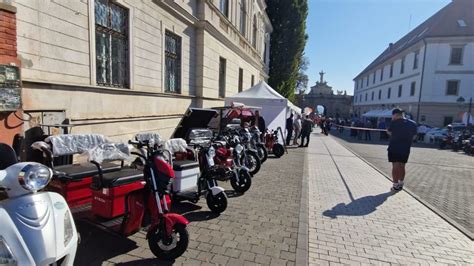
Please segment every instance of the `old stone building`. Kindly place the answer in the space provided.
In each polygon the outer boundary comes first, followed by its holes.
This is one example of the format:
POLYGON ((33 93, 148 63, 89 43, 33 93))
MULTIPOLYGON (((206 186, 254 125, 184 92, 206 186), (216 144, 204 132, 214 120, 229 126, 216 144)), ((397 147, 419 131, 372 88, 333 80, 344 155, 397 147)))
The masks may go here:
POLYGON ((346 91, 337 91, 335 95, 332 87, 328 85, 327 81, 324 80, 324 75, 325 73, 321 71, 320 73, 320 80, 315 84, 317 85, 311 87, 311 91, 307 94, 302 94, 298 96, 298 106, 302 108, 309 107, 315 110, 318 105, 324 106, 325 108, 326 115, 335 118, 351 118, 351 108, 352 100, 353 96, 347 95, 346 91))
MULTIPOLYGON (((187 107, 208 107, 222 105, 224 97, 236 93, 268 78, 269 38, 272 28, 265 11, 266 5, 264 0, 178 0, 87 0, 65 1, 14 0, 3 3, 14 22, 8 32, 16 31, 15 47, 2 45, 1 49, 10 49, 15 54, 10 61, 0 63, 21 65, 21 108, 16 112, 4 113, 0 119, 10 119, 20 115, 24 120, 22 131, 36 125, 47 125, 63 123, 66 118, 73 125, 68 129, 73 133, 100 133, 115 139, 126 140, 138 132, 158 132, 166 138, 170 136, 187 107)), ((9 138, 0 141, 10 142, 9 138)))

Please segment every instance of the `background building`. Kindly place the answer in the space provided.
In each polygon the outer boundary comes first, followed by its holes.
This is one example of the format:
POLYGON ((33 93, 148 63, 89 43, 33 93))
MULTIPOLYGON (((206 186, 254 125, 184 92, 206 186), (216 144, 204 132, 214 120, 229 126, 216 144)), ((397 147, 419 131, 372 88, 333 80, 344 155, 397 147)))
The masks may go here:
MULTIPOLYGON (((206 107, 222 105, 224 97, 236 93, 268 78, 269 38, 272 28, 265 11, 266 5, 264 0, 237 1, 223 0, 184 0, 180 1, 164 0, 99 0, 57 1, 17 0, 4 4, 12 15, 12 25, 0 25, 16 36, 15 46, 1 47, 17 54, 17 61, 11 60, 3 64, 14 63, 21 66, 22 92, 22 108, 16 113, 8 113, 4 119, 11 119, 16 115, 24 118, 23 130, 39 124, 60 124, 66 119, 75 126, 70 128, 71 133, 101 133, 113 138, 126 140, 138 132, 155 131, 168 138, 188 107, 206 107)), ((9 138, 0 140, 10 142, 9 138)))
POLYGON ((461 119, 459 113, 467 111, 467 106, 461 107, 457 101, 461 96, 468 102, 474 95, 474 0, 455 0, 396 42, 392 44, 354 79, 354 111, 359 117, 370 110, 385 109, 390 109, 397 106, 403 108, 418 122, 434 126, 442 126, 461 119))
POLYGON ((326 115, 335 118, 351 118, 351 108, 352 100, 353 96, 347 95, 346 91, 337 91, 337 94, 335 94, 332 88, 324 79, 324 75, 325 73, 321 71, 320 73, 320 81, 316 82, 316 85, 311 87, 310 93, 306 94, 300 94, 298 97, 298 106, 303 109, 306 107, 309 107, 315 110, 318 105, 321 105, 325 107, 326 115))

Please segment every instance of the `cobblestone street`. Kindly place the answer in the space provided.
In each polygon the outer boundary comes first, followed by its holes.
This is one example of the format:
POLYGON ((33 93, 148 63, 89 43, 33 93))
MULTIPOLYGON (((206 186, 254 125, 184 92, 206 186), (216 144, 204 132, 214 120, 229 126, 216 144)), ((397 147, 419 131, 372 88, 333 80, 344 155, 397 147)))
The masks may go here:
MULTIPOLYGON (((433 146, 422 144, 415 144, 411 151, 407 169, 406 187, 424 201, 428 203, 462 227, 463 230, 469 232, 474 236, 474 211, 472 206, 474 206, 474 158, 461 152, 454 152, 451 150, 438 150, 437 146, 433 146)), ((372 136, 373 141, 364 141, 355 139, 348 136, 348 130, 346 130, 342 137, 333 130, 333 135, 346 146, 389 176, 391 176, 391 165, 387 160, 387 148, 388 142, 382 142, 378 141, 378 134, 373 133, 372 136)))
MULTIPOLYGON (((269 158, 260 171, 253 179, 251 189, 243 195, 235 195, 229 183, 223 182, 218 183, 225 187, 229 193, 229 204, 227 210, 219 217, 213 216, 206 206, 205 200, 201 200, 196 205, 188 203, 175 204, 176 212, 183 213, 191 222, 188 227, 191 241, 185 254, 176 260, 175 265, 214 265, 218 264, 239 265, 295 265, 298 233, 301 191, 301 184, 304 168, 304 149, 289 149, 289 153, 279 159, 269 158)), ((166 265, 171 263, 155 260, 153 255, 148 248, 144 233, 140 232, 127 239, 113 236, 87 225, 81 224, 79 228, 82 238, 76 258, 76 265, 99 265, 103 264, 136 265, 166 265)))
POLYGON ((473 242, 466 236, 404 191, 397 193, 390 192, 391 182, 385 178, 381 174, 341 145, 331 136, 327 137, 318 135, 314 136, 308 152, 309 174, 309 264, 320 265, 346 264, 353 265, 367 264, 384 265, 396 264, 423 265, 429 264, 444 265, 470 265, 474 264, 473 242))

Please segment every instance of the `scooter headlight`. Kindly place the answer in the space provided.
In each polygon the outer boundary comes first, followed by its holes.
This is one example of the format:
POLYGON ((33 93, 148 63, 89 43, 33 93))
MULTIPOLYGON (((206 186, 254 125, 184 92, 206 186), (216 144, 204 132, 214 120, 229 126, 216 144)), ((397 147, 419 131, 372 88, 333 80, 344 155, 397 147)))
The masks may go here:
POLYGON ((68 211, 67 210, 64 216, 64 246, 66 247, 69 243, 71 240, 73 236, 73 229, 72 222, 70 216, 70 212, 68 211))
POLYGON ((236 144, 235 151, 238 153, 236 154, 241 154, 243 150, 244 149, 242 145, 238 144, 237 146, 236 144))
POLYGON ((208 151, 208 155, 210 158, 214 158, 216 156, 216 152, 214 148, 212 147, 210 147, 208 151))
POLYGON ((43 165, 39 164, 28 164, 20 171, 19 176, 19 182, 22 187, 33 192, 40 190, 48 184, 52 177, 52 173, 51 169, 43 165))
POLYGON ((17 261, 10 248, 3 237, 1 235, 0 238, 0 265, 6 265, 10 266, 17 265, 17 261))

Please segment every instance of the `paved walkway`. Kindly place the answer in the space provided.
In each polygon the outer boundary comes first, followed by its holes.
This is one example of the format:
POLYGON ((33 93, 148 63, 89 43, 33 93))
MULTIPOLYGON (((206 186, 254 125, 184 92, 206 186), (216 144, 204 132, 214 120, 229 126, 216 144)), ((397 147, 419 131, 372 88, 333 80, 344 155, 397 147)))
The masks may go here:
POLYGON ((474 246, 471 240, 419 202, 405 192, 390 193, 391 182, 360 159, 351 153, 332 138, 314 134, 308 151, 309 213, 309 263, 317 265, 332 264, 415 264, 451 264, 470 265, 474 264, 474 246))

